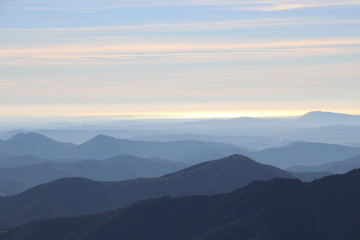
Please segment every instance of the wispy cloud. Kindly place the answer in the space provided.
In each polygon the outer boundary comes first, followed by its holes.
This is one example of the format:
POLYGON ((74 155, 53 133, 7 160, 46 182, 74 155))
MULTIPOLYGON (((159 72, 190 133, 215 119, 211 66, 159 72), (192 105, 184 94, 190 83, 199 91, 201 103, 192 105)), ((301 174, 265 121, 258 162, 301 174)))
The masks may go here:
MULTIPOLYGON (((102 71, 92 71, 88 67, 89 73, 81 73, 81 78, 74 78, 72 73, 67 73, 31 76, 25 76, 21 79, 0 80, 0 103, 1 114, 13 112, 19 114, 29 111, 29 114, 95 114, 109 114, 121 110, 123 114, 127 112, 160 111, 159 108, 166 107, 166 112, 177 111, 189 111, 194 106, 199 106, 199 110, 205 110, 210 108, 226 110, 231 106, 236 108, 236 104, 247 103, 257 110, 259 106, 272 109, 281 105, 277 104, 271 106, 274 101, 288 103, 289 109, 298 104, 313 105, 320 94, 322 100, 331 101, 340 105, 343 104, 342 94, 358 96, 357 87, 351 80, 360 73, 356 64, 316 64, 294 65, 290 63, 274 64, 270 60, 269 65, 255 66, 232 66, 221 67, 198 69, 170 69, 162 68, 162 71, 132 71, 128 72, 123 68, 116 68, 120 70, 107 75, 102 71), (22 108, 26 111, 12 111, 15 109, 20 110, 16 104, 24 106, 24 104, 44 104, 35 112, 36 106, 22 108), (297 101, 302 98, 306 99, 306 103, 297 101), (176 105, 183 104, 183 108, 176 105), (7 109, 4 105, 8 104, 7 109)), ((346 106, 355 106, 359 103, 355 100, 346 106)))
POLYGON ((112 34, 119 34, 125 31, 150 32, 181 32, 208 31, 232 29, 252 28, 261 27, 271 27, 293 25, 319 25, 342 24, 360 24, 360 19, 354 19, 350 20, 338 19, 314 18, 306 18, 272 18, 250 19, 219 21, 196 22, 184 23, 161 23, 139 24, 129 25, 107 26, 90 27, 44 28, 4 28, 0 30, 5 34, 20 35, 26 33, 30 33, 35 36, 39 34, 44 35, 75 34, 77 35, 87 33, 101 33, 108 32, 112 34))
POLYGON ((184 60, 197 61, 202 61, 221 60, 235 58, 260 59, 270 57, 274 58, 294 56, 301 56, 326 55, 353 53, 360 51, 360 39, 356 38, 340 39, 329 40, 319 39, 288 41, 259 42, 232 42, 226 41, 222 43, 212 42, 143 42, 134 43, 126 42, 116 45, 104 45, 106 44, 87 45, 83 43, 75 45, 61 45, 57 47, 23 48, 0 49, 0 60, 2 64, 46 64, 56 63, 71 64, 75 63, 90 64, 94 63, 99 64, 112 62, 118 64, 122 62, 129 63, 142 63, 155 60, 165 60, 180 61, 184 60))
POLYGON ((263 11, 281 11, 302 8, 327 7, 336 6, 345 6, 360 5, 359 0, 310 0, 300 0, 296 1, 292 0, 183 0, 179 1, 159 0, 141 0, 137 1, 115 0, 79 0, 75 1, 65 0, 60 1, 42 0, 37 1, 31 1, 30 5, 28 1, 17 1, 18 5, 12 8, 32 10, 42 10, 47 11, 51 10, 56 11, 74 11, 83 12, 122 8, 130 8, 163 7, 176 7, 199 6, 225 7, 230 6, 234 9, 240 10, 263 11))
POLYGON ((254 1, 252 5, 244 6, 239 6, 238 10, 242 10, 265 11, 280 11, 307 8, 331 7, 340 6, 351 6, 360 5, 360 1, 358 0, 338 1, 340 0, 330 0, 326 1, 322 0, 301 0, 297 1, 287 0, 266 0, 262 1, 254 1))

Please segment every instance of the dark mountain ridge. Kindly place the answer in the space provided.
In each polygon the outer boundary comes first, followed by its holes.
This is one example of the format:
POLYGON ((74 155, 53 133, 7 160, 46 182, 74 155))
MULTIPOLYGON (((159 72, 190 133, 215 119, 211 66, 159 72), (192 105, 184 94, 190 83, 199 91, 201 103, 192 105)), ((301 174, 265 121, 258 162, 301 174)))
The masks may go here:
POLYGON ((258 163, 246 157, 238 155, 235 155, 221 159, 207 162, 196 165, 172 174, 169 174, 159 178, 143 178, 118 182, 98 182, 87 179, 77 178, 68 178, 55 181, 35 187, 17 195, 0 198, 0 225, 14 225, 26 222, 33 219, 66 216, 70 216, 101 212, 125 206, 134 202, 140 200, 165 196, 179 196, 205 194, 213 194, 229 192, 246 185, 255 180, 261 180, 282 177, 293 178, 293 176, 286 172, 274 167, 258 163))
POLYGON ((343 175, 336 175, 327 177, 308 183, 303 183, 298 180, 288 179, 275 179, 268 181, 256 181, 241 189, 227 194, 211 196, 196 196, 177 198, 166 197, 138 202, 126 208, 101 214, 68 218, 60 218, 35 221, 8 231, 0 236, 2 240, 34 240, 42 239, 65 240, 126 239, 149 240, 209 240, 236 240, 240 239, 255 240, 357 240, 360 233, 359 223, 360 219, 360 170, 355 170, 343 175))

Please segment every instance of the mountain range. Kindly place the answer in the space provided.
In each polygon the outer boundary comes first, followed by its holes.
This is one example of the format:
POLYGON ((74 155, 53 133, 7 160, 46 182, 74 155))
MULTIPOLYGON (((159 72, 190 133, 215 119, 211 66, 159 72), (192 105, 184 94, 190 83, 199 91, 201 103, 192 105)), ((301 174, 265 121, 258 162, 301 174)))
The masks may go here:
POLYGON ((347 158, 352 157, 360 153, 360 148, 346 146, 333 144, 316 143, 304 142, 296 142, 287 146, 275 148, 271 148, 256 152, 251 153, 247 154, 256 161, 272 165, 283 168, 287 168, 296 165, 305 165, 314 166, 340 160, 347 158))
POLYGON ((45 162, 38 164, 21 166, 13 168, 0 168, 0 192, 4 195, 13 195, 34 186, 57 179, 68 177, 82 177, 102 181, 118 181, 143 177, 158 177, 168 173, 174 172, 188 166, 187 164, 156 160, 152 160, 140 158, 129 155, 123 155, 118 157, 102 160, 84 160, 73 162, 45 162))
POLYGON ((103 135, 100 135, 84 143, 79 145, 68 143, 59 142, 36 133, 20 133, 5 141, 0 141, 0 157, 6 157, 26 155, 33 155, 47 159, 105 159, 127 154, 145 158, 157 158, 174 161, 197 163, 208 160, 224 157, 233 154, 246 154, 247 150, 239 146, 228 144, 209 142, 204 142, 189 140, 170 142, 160 142, 138 141, 119 139, 103 135))
POLYGON ((163 134, 159 135, 142 135, 131 138, 132 140, 153 141, 158 141, 162 142, 171 141, 194 140, 198 141, 217 142, 238 145, 249 149, 246 151, 251 152, 260 148, 261 149, 273 147, 277 147, 279 146, 286 145, 290 142, 280 140, 276 138, 271 137, 251 136, 245 136, 223 135, 210 135, 188 134, 163 134))
POLYGON ((0 225, 17 225, 35 219, 66 216, 72 216, 92 213, 96 213, 123 207, 140 200, 165 196, 181 196, 205 194, 215 194, 229 192, 244 186, 255 180, 263 180, 281 177, 284 178, 294 178, 292 175, 278 168, 258 163, 244 156, 238 155, 234 155, 221 159, 198 164, 177 172, 157 178, 143 178, 118 182, 102 182, 81 178, 65 178, 37 186, 17 195, 0 198, 0 225))
POLYGON ((108 136, 100 135, 80 145, 59 142, 36 133, 21 133, 5 141, 0 141, 0 167, 13 167, 22 164, 26 165, 48 161, 65 161, 76 161, 84 159, 104 159, 116 157, 122 155, 133 155, 142 158, 155 158, 191 164, 197 163, 236 154, 246 155, 257 161, 283 168, 299 165, 304 165, 315 166, 345 159, 360 154, 360 148, 341 145, 309 142, 295 142, 283 147, 271 148, 257 151, 230 144, 189 140, 166 142, 137 141, 131 140, 118 139, 108 136), (35 155, 31 157, 28 155, 35 155))
POLYGON ((290 179, 275 179, 268 181, 256 181, 241 189, 230 193, 212 196, 194 196, 178 198, 165 197, 157 199, 142 201, 125 208, 110 212, 99 214, 68 218, 60 218, 34 221, 22 226, 14 228, 0 235, 2 240, 36 240, 41 239, 64 240, 126 239, 149 240, 209 240, 236 240, 240 239, 257 240, 357 240, 360 234, 359 224, 360 220, 360 170, 355 170, 343 175, 336 175, 327 177, 308 183, 303 183, 298 180, 290 179))
POLYGON ((304 141, 307 142, 319 142, 353 146, 360 147, 360 116, 337 113, 314 111, 299 117, 287 118, 251 118, 247 117, 243 118, 225 119, 201 120, 183 120, 153 121, 125 120, 100 123, 96 125, 84 125, 51 129, 13 130, 3 130, 0 134, 0 139, 9 139, 17 134, 32 131, 63 142, 71 142, 77 144, 83 143, 99 135, 105 135, 123 139, 141 140, 150 141, 173 141, 192 140, 210 142, 217 142, 233 144, 243 146, 247 148, 260 150, 271 147, 279 147, 292 142, 304 141))
POLYGON ((288 168, 288 170, 293 171, 301 171, 314 172, 325 171, 338 174, 339 173, 344 173, 354 169, 360 168, 360 155, 357 155, 343 160, 331 162, 329 163, 323 164, 316 166, 295 166, 288 168))
MULTIPOLYGON (((205 129, 212 129, 210 128, 225 130, 223 129, 233 128, 237 129, 242 128, 258 128, 289 127, 294 128, 313 127, 337 125, 354 126, 360 126, 360 116, 338 113, 319 111, 311 111, 299 117, 289 118, 264 118, 244 117, 228 119, 216 119, 193 121, 181 123, 163 124, 156 129, 165 131, 173 130, 177 128, 183 130, 185 129, 190 130, 198 129, 198 133, 205 129)), ((127 126, 128 129, 154 130, 154 125, 150 124, 135 124, 127 126)))

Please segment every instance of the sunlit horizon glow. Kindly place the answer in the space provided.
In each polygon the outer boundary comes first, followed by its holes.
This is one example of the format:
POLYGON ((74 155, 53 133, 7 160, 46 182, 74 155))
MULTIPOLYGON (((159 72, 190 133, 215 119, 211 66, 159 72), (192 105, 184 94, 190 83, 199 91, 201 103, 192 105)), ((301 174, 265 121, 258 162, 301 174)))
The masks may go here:
MULTIPOLYGON (((151 106, 152 110, 148 110, 142 105, 136 106, 132 106, 133 110, 127 105, 118 106, 106 105, 101 106, 87 105, 76 106, 72 105, 62 106, 54 106, 50 107, 45 105, 27 106, 13 106, 13 111, 4 114, 4 107, 0 105, 0 116, 4 119, 30 119, 35 120, 48 119, 52 119, 56 118, 73 120, 78 119, 84 120, 88 119, 89 121, 96 120, 104 120, 159 119, 226 119, 243 117, 266 118, 299 117, 309 112, 314 111, 332 112, 356 115, 360 115, 360 109, 349 109, 333 108, 329 109, 323 108, 301 109, 297 108, 287 109, 258 109, 250 107, 246 110, 235 110, 228 108, 228 110, 218 111, 209 109, 205 110, 193 110, 197 107, 190 107, 188 111, 172 111, 170 110, 173 105, 169 106, 151 106), (102 109, 102 111, 98 111, 98 109, 102 109), (138 109, 144 109, 141 111, 138 109)), ((178 108, 184 108, 187 106, 178 106, 178 108)), ((200 107, 204 109, 205 105, 200 107)))

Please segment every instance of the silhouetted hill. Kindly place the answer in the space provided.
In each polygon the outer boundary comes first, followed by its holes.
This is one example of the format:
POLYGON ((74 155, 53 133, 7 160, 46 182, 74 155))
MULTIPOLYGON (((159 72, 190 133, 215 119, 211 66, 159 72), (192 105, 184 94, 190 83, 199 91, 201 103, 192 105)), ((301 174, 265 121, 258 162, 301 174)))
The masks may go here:
POLYGON ((168 142, 160 142, 138 141, 119 139, 103 135, 100 135, 82 144, 77 145, 68 143, 62 143, 35 133, 20 133, 5 141, 0 146, 0 153, 3 152, 8 155, 24 155, 29 154, 44 158, 51 159, 104 159, 126 154, 144 158, 157 158, 175 161, 181 161, 195 163, 223 157, 233 154, 243 154, 248 153, 243 148, 235 145, 220 143, 195 141, 191 140, 168 142))
POLYGON ((360 153, 360 148, 350 147, 340 145, 332 144, 317 143, 305 142, 297 142, 287 146, 283 147, 266 149, 261 151, 249 154, 254 160, 264 163, 284 168, 296 165, 310 165, 315 166, 320 164, 327 163, 354 156, 360 153))
POLYGON ((354 169, 360 168, 360 155, 356 155, 356 156, 342 160, 338 161, 330 162, 332 163, 323 164, 316 166, 294 166, 289 168, 290 171, 313 171, 311 172, 318 171, 326 171, 328 172, 337 174, 338 173, 344 173, 354 169))
POLYGON ((168 173, 174 172, 187 166, 186 164, 155 160, 144 159, 128 155, 123 155, 118 157, 104 160, 85 160, 67 163, 48 162, 27 166, 22 166, 14 168, 0 168, 0 193, 7 195, 11 195, 25 190, 31 187, 57 179, 68 177, 81 177, 103 181, 118 181, 143 177, 158 177, 168 173))
POLYGON ((3 142, 3 146, 10 151, 17 153, 19 155, 34 155, 43 158, 59 158, 57 159, 66 158, 71 158, 71 151, 75 146, 74 144, 57 142, 57 141, 36 133, 32 133, 20 133, 9 139, 3 142))
POLYGON ((72 178, 62 179, 38 186, 14 196, 0 198, 0 225, 16 225, 33 219, 64 216, 71 216, 105 211, 128 205, 139 200, 159 197, 164 196, 179 196, 203 194, 212 194, 229 192, 246 185, 255 180, 271 179, 277 177, 287 177, 292 178, 293 176, 286 172, 271 166, 260 164, 246 157, 238 155, 234 155, 229 157, 199 164, 185 169, 175 173, 158 178, 146 178, 117 182, 99 182, 78 178, 72 178))
POLYGON ((51 219, 32 222, 9 231, 0 237, 4 240, 36 240, 40 239, 65 240, 126 239, 149 240, 225 240, 237 240, 241 239, 255 240, 358 240, 360 233, 359 223, 360 219, 360 169, 343 175, 330 176, 310 183, 303 183, 297 180, 287 179, 275 179, 268 181, 257 181, 244 188, 228 194, 210 196, 197 196, 177 198, 163 198, 139 202, 126 208, 111 212, 95 215, 66 218, 51 219))
POLYGON ((300 118, 299 119, 300 122, 309 124, 318 125, 324 125, 322 126, 329 125, 360 125, 360 116, 351 115, 340 113, 327 112, 319 111, 315 111, 307 113, 300 118))
MULTIPOLYGON (((31 130, 34 132, 45 136, 60 142, 70 142, 76 144, 80 144, 85 142, 101 134, 118 138, 131 138, 140 135, 156 134, 160 134, 163 132, 155 131, 151 131, 131 130, 124 127, 121 129, 117 128, 119 127, 107 129, 108 127, 103 125, 95 126, 94 125, 94 129, 88 129, 84 125, 78 129, 71 129, 75 127, 60 128, 52 129, 47 129, 31 130)), ((19 133, 24 133, 29 132, 24 130, 11 130, 4 132, 0 133, 0 139, 8 139, 14 136, 19 133)))

